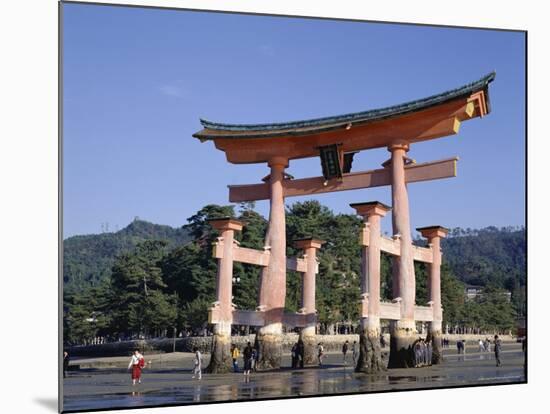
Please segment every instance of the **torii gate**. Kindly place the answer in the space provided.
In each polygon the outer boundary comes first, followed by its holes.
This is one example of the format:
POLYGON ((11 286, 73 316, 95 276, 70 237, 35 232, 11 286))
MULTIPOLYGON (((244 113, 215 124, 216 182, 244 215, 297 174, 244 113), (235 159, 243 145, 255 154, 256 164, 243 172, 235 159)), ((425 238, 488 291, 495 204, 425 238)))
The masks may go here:
POLYGON ((419 164, 406 156, 412 144, 459 133, 460 123, 490 113, 488 86, 495 76, 494 72, 470 84, 419 100, 385 108, 337 116, 294 122, 252 125, 216 123, 200 119, 204 129, 192 135, 202 141, 212 140, 217 148, 225 152, 228 161, 236 164, 267 163, 271 173, 259 184, 229 186, 229 202, 270 200, 270 212, 264 252, 234 246, 233 233, 243 225, 233 220, 221 220, 215 226, 223 233, 215 249, 215 256, 220 260, 217 301, 210 312, 210 321, 215 327, 214 349, 211 364, 211 371, 223 371, 228 363, 228 339, 231 323, 245 319, 250 324, 260 326, 257 337, 260 348, 259 369, 280 367, 282 324, 306 327, 304 337, 312 335, 316 311, 311 303, 298 315, 285 315, 286 269, 290 268, 309 275, 308 283, 303 285, 303 298, 314 299, 314 278, 317 270, 315 252, 321 245, 320 241, 303 241, 304 258, 287 261, 284 197, 290 197, 390 185, 392 193, 392 220, 394 237, 390 239, 380 237, 379 220, 390 208, 378 202, 352 205, 367 223, 362 238, 364 263, 361 276, 363 289, 360 358, 356 370, 371 372, 382 369, 378 338, 381 318, 391 319, 390 367, 410 367, 410 348, 417 337, 415 320, 430 321, 430 334, 434 339, 434 362, 438 363, 442 313, 440 295, 439 269, 441 260, 439 241, 447 233, 443 227, 435 226, 419 229, 431 244, 430 248, 413 247, 410 226, 407 183, 455 177, 458 157, 419 164), (263 266, 257 310, 246 313, 231 308, 231 269, 233 259, 263 266), (358 151, 386 146, 392 157, 382 164, 382 169, 351 173, 353 155, 358 151), (393 303, 381 303, 379 289, 379 251, 385 251, 393 255, 393 303), (290 160, 320 156, 324 176, 292 180, 285 172, 290 160), (415 306, 415 287, 414 260, 420 260, 430 264, 430 307, 415 306))

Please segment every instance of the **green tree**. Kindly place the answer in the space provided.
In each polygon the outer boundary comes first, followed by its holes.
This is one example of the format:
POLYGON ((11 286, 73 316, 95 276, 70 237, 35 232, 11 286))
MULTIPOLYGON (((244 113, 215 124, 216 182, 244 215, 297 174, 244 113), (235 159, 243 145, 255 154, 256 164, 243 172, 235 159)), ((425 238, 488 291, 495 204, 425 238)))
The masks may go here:
POLYGON ((76 344, 82 344, 90 341, 97 336, 104 336, 109 334, 110 312, 108 303, 109 299, 109 283, 106 280, 99 285, 90 287, 79 293, 69 292, 64 294, 63 330, 64 343, 69 345, 76 344))
POLYGON ((167 286, 163 280, 160 264, 162 258, 165 253, 166 241, 147 241, 137 246, 134 252, 122 255, 118 258, 113 267, 111 280, 112 294, 111 298, 112 324, 114 331, 120 334, 128 333, 148 335, 157 334, 163 328, 167 329, 173 327, 176 322, 177 312, 175 296, 168 294, 165 290, 167 286))

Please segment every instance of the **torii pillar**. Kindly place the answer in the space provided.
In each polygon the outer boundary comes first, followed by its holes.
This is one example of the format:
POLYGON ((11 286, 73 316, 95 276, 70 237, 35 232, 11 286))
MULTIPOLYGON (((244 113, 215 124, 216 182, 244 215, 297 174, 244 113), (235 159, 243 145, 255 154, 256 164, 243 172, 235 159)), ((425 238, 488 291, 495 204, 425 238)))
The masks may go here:
POLYGON ((273 157, 268 162, 271 172, 269 177, 270 199, 270 210, 268 227, 265 242, 266 248, 270 249, 270 256, 269 265, 262 270, 259 294, 259 310, 265 312, 264 326, 259 329, 256 339, 259 346, 259 359, 256 367, 261 370, 279 368, 282 356, 282 328, 286 291, 286 230, 284 196, 284 171, 288 164, 288 159, 283 157, 273 157))
POLYGON ((429 324, 428 339, 432 341, 432 364, 440 364, 442 361, 442 315, 441 292, 441 284, 440 269, 442 256, 440 242, 442 238, 446 237, 448 233, 448 229, 440 226, 431 226, 427 227, 417 228, 423 237, 427 238, 432 251, 433 258, 432 262, 428 266, 428 289, 429 299, 433 309, 433 321, 429 324))
POLYGON ((387 146, 391 154, 391 162, 389 167, 391 172, 392 206, 392 222, 394 236, 400 236, 400 256, 393 257, 393 292, 394 300, 400 297, 401 311, 401 319, 390 323, 390 354, 388 368, 407 368, 413 366, 413 344, 417 335, 414 317, 415 299, 415 280, 413 252, 409 213, 409 205, 405 174, 405 163, 406 153, 409 149, 409 144, 405 142, 397 142, 387 146))
POLYGON ((206 370, 210 373, 225 373, 230 371, 232 364, 232 359, 230 354, 231 338, 231 328, 233 320, 232 289, 234 231, 241 231, 243 227, 243 223, 237 220, 229 218, 208 220, 212 227, 220 232, 220 236, 218 240, 223 242, 223 257, 218 260, 218 270, 216 290, 216 301, 210 313, 215 313, 217 322, 214 325, 214 332, 210 362, 206 370))
POLYGON ((357 214, 363 217, 364 225, 361 237, 362 252, 361 281, 362 298, 361 309, 361 326, 359 356, 355 371, 360 372, 372 373, 385 370, 385 365, 383 364, 380 343, 381 328, 380 323, 380 256, 381 250, 380 245, 381 241, 380 219, 389 212, 391 208, 379 202, 374 202, 349 204, 357 211, 357 214))
POLYGON ((307 238, 305 239, 295 240, 294 244, 296 248, 304 250, 304 257, 307 263, 307 271, 302 274, 302 292, 300 313, 306 314, 306 326, 300 330, 300 337, 304 346, 304 364, 313 364, 316 360, 315 348, 316 336, 316 323, 317 323, 315 302, 316 304, 316 271, 318 266, 317 257, 317 251, 325 242, 314 238, 307 238))

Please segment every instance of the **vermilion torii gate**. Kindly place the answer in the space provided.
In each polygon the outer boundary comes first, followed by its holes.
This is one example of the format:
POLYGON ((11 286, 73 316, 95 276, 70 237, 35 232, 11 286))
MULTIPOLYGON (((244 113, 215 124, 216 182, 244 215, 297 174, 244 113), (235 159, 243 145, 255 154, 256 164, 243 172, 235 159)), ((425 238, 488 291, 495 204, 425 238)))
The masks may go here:
POLYGON ((356 370, 371 372, 383 369, 378 342, 381 318, 391 320, 390 367, 410 367, 410 349, 417 336, 415 320, 430 321, 430 333, 434 341, 434 362, 438 363, 442 316, 439 273, 441 258, 439 240, 447 234, 440 225, 418 229, 430 242, 428 249, 412 245, 407 184, 456 176, 456 158, 418 164, 406 155, 412 144, 458 133, 461 122, 484 116, 490 112, 488 86, 495 76, 493 72, 479 80, 455 89, 419 100, 385 108, 331 117, 284 123, 247 125, 216 123, 200 119, 204 128, 193 136, 203 141, 212 140, 217 148, 225 152, 228 161, 235 164, 267 163, 271 172, 260 184, 229 186, 229 201, 234 202, 270 200, 269 222, 263 251, 240 248, 232 237, 243 225, 229 218, 211 222, 222 233, 213 252, 219 263, 217 300, 210 312, 210 322, 214 324, 215 335, 210 370, 214 372, 224 371, 229 363, 230 324, 248 324, 260 327, 257 336, 260 349, 259 369, 276 368, 280 366, 282 325, 302 327, 302 336, 310 345, 314 342, 316 251, 322 244, 316 240, 301 240, 299 245, 305 253, 303 258, 286 259, 285 197, 299 196, 391 185, 393 235, 391 239, 380 236, 380 218, 390 211, 389 207, 377 202, 351 204, 366 221, 360 242, 363 246, 361 334, 360 358, 356 370), (262 266, 258 308, 254 311, 237 311, 231 303, 231 274, 233 260, 262 266), (287 268, 303 273, 303 307, 298 314, 284 314, 287 268), (392 155, 379 169, 359 172, 350 172, 355 152, 385 146, 392 155), (285 173, 289 160, 320 156, 323 176, 294 180, 285 173), (415 306, 414 259, 429 263, 430 307, 415 306), (380 302, 380 250, 393 255, 393 301, 389 303, 380 302))

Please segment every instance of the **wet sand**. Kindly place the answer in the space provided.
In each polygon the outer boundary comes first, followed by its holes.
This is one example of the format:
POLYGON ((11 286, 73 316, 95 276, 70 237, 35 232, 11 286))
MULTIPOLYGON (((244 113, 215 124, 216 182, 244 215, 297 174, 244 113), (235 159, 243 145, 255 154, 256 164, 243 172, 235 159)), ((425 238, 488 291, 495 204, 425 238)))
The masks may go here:
MULTIPOLYGON (((328 354, 323 367, 310 367, 300 370, 290 370, 290 356, 285 356, 282 369, 278 371, 252 373, 248 379, 241 373, 218 375, 203 374, 202 380, 192 379, 193 355, 182 353, 145 356, 147 361, 153 361, 143 372, 142 383, 132 387, 129 373, 126 369, 129 359, 120 357, 73 361, 87 367, 70 373, 64 381, 64 410, 68 411, 105 408, 184 404, 218 401, 227 401, 334 394, 445 387, 467 385, 482 385, 525 382, 524 359, 520 344, 504 343, 502 358, 503 366, 496 368, 494 354, 476 352, 477 347, 469 347, 465 356, 456 354, 456 349, 451 348, 444 350, 444 365, 410 369, 391 369, 379 375, 354 374, 350 356, 348 353, 348 364, 344 366, 341 353, 328 354)), ((208 354, 203 360, 205 366, 209 358, 208 354)))

